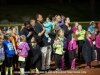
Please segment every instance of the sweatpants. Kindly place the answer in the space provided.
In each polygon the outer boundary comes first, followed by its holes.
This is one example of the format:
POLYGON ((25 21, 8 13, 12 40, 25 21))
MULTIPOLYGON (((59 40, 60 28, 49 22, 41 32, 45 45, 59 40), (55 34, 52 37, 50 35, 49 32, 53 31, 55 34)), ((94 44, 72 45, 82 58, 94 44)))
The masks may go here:
POLYGON ((50 69, 50 65, 51 57, 51 46, 47 46, 45 47, 41 47, 42 57, 42 70, 46 69, 50 69))
POLYGON ((55 54, 55 61, 56 69, 59 68, 60 69, 61 68, 62 60, 62 55, 55 54))
POLYGON ((100 48, 97 48, 97 60, 100 61, 100 48))

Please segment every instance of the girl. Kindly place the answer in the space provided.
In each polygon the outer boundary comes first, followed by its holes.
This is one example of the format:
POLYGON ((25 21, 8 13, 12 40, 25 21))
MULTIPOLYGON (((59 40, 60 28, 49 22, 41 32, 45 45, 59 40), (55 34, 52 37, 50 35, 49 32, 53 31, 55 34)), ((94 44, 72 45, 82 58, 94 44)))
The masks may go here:
POLYGON ((45 35, 48 40, 48 42, 51 42, 51 38, 50 37, 46 32, 49 31, 50 31, 54 24, 52 21, 52 18, 48 16, 46 19, 46 22, 44 22, 44 26, 46 30, 45 34, 45 35))
POLYGON ((96 37, 96 42, 97 54, 97 60, 99 65, 100 63, 100 31, 98 31, 98 35, 96 37))
POLYGON ((92 41, 90 38, 91 38, 91 34, 88 30, 86 33, 86 35, 85 42, 84 42, 82 50, 82 54, 85 61, 87 65, 86 68, 89 68, 87 69, 92 68, 94 67, 91 66, 91 62, 95 59, 95 55, 94 48, 92 41))
POLYGON ((79 24, 77 23, 79 22, 75 22, 74 25, 74 27, 72 29, 74 33, 75 33, 79 24))
POLYGON ((36 42, 36 38, 34 37, 32 37, 31 42, 29 45, 30 45, 30 49, 32 54, 30 65, 31 68, 33 68, 33 64, 36 69, 36 73, 39 73, 39 69, 40 70, 42 65, 41 58, 41 51, 39 46, 36 42))
POLYGON ((75 67, 76 57, 76 51, 77 47, 76 40, 76 36, 73 32, 72 34, 72 38, 68 45, 69 55, 69 57, 71 65, 71 69, 73 70, 77 70, 76 65, 75 67))
MULTIPOLYGON (((11 37, 13 45, 15 50, 17 49, 19 40, 19 34, 18 36, 16 27, 13 27, 12 30, 12 39, 11 37)), ((18 67, 18 57, 16 54, 14 57, 14 69, 17 69, 18 67)), ((17 50, 16 53, 17 54, 17 50)))
POLYGON ((78 31, 77 29, 75 34, 77 35, 78 42, 77 40, 78 44, 78 59, 80 59, 81 58, 82 60, 82 53, 81 55, 82 51, 82 49, 84 42, 85 31, 86 32, 83 28, 82 30, 82 25, 78 25, 78 31))
POLYGON ((19 59, 20 67, 20 71, 22 75, 24 75, 24 71, 26 63, 26 59, 28 55, 28 52, 30 49, 28 45, 28 43, 26 43, 26 37, 23 35, 21 35, 20 38, 20 42, 17 49, 18 54, 19 58, 18 61, 19 59))
POLYGON ((6 61, 6 67, 5 71, 6 73, 4 74, 8 75, 8 71, 10 70, 10 75, 14 75, 12 73, 12 65, 13 59, 15 52, 13 45, 11 41, 11 34, 7 33, 4 35, 4 42, 3 42, 5 54, 6 58, 5 63, 6 61))
MULTIPOLYGON (((61 65, 65 63, 62 63, 62 57, 64 52, 63 49, 63 44, 64 32, 61 30, 59 30, 55 40, 54 42, 54 46, 55 58, 56 69, 57 71, 61 71, 61 65)), ((64 60, 64 59, 63 58, 63 60, 64 60)))
POLYGON ((2 43, 3 43, 3 39, 0 34, 0 75, 1 75, 1 73, 3 62, 5 58, 4 47, 2 43))

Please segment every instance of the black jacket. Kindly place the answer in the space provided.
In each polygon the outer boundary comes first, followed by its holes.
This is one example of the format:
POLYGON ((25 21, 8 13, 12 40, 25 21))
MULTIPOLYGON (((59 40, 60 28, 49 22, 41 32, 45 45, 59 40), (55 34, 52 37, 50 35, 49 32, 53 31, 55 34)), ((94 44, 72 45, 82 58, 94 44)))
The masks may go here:
POLYGON ((30 51, 32 55, 31 54, 31 59, 30 66, 34 65, 36 67, 40 70, 42 65, 42 61, 41 57, 42 59, 41 55, 41 51, 39 45, 37 43, 36 47, 33 47, 31 43, 29 43, 30 49, 30 51))
POLYGON ((73 31, 71 30, 73 29, 69 30, 68 31, 68 27, 65 25, 64 24, 62 28, 64 31, 64 35, 67 39, 69 42, 71 40, 73 31))
POLYGON ((32 37, 35 36, 35 32, 33 28, 27 29, 24 27, 21 32, 21 35, 25 35, 26 37, 27 42, 29 43, 30 42, 32 37), (34 32, 28 37, 26 36, 28 35, 30 31, 34 32))
POLYGON ((83 57, 86 63, 93 61, 95 59, 95 55, 93 43, 92 46, 90 44, 88 40, 86 38, 85 41, 83 45, 82 52, 83 57))

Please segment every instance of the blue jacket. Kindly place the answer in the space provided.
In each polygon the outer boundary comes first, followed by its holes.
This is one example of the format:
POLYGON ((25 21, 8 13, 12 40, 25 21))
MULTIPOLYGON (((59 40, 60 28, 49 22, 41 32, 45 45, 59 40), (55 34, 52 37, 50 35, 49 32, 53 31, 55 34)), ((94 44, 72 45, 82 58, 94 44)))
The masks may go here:
POLYGON ((53 22, 44 22, 44 26, 46 29, 46 31, 50 31, 52 27, 54 24, 53 22))
POLYGON ((4 45, 4 49, 6 57, 13 57, 15 53, 15 51, 13 47, 13 45, 11 41, 4 40, 3 45, 4 45))

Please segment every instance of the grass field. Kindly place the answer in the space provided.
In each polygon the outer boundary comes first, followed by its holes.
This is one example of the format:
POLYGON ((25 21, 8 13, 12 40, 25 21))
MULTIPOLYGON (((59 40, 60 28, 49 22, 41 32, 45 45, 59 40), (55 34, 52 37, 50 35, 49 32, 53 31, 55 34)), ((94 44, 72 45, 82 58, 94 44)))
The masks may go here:
MULTIPOLYGON (((30 5, 4 5, 6 6, 0 5, 0 20, 7 19, 10 21, 21 22, 21 23, 26 20, 28 20, 32 18, 34 18, 35 14, 39 13, 43 15, 45 21, 46 16, 50 15, 48 14, 57 15, 55 14, 63 15, 67 17, 70 17, 71 21, 90 21, 90 7, 89 3, 73 3, 69 4, 71 3, 68 3, 64 4, 46 4, 30 5)), ((100 11, 99 7, 99 3, 96 3, 96 9, 95 14, 96 12, 96 19, 94 20, 99 21, 100 19, 100 14, 99 16, 100 11)))

